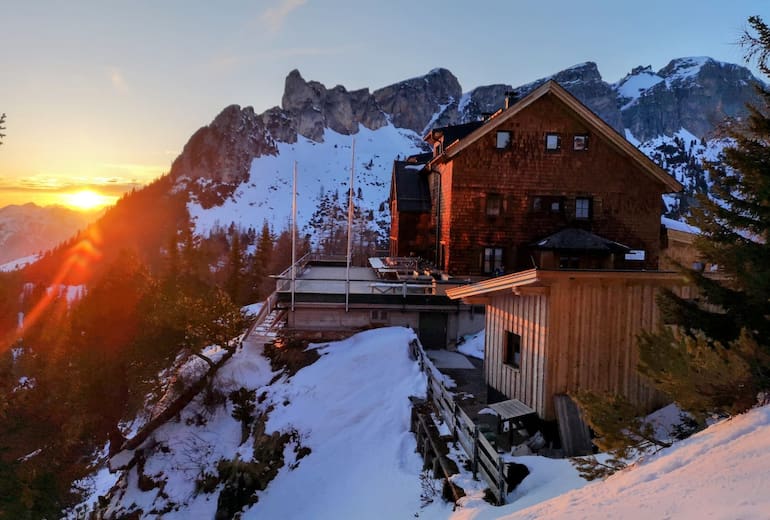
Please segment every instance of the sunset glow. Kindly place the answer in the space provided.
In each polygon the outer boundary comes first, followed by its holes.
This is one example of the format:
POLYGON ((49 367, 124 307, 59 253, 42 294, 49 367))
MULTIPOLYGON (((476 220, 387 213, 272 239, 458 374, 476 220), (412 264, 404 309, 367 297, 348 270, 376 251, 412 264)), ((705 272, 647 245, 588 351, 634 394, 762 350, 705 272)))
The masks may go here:
POLYGON ((85 211, 101 208, 115 203, 117 197, 113 196, 104 195, 89 189, 84 189, 77 192, 62 194, 63 204, 73 209, 85 211))

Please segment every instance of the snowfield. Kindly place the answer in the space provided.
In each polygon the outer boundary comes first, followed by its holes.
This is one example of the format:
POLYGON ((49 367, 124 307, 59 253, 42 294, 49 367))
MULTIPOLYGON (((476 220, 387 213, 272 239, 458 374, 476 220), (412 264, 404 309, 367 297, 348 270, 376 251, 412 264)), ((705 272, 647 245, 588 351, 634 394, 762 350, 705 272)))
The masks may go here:
POLYGON ((572 520, 606 518, 651 520, 668 518, 675 519, 711 518, 728 520, 743 519, 761 520, 770 518, 770 406, 765 406, 716 424, 654 457, 630 467, 604 481, 580 489, 514 514, 500 516, 506 519, 528 519, 555 518, 572 520))
MULTIPOLYGON (((467 492, 456 508, 440 499, 441 483, 425 476, 410 427, 410 396, 426 397, 426 378, 408 354, 408 343, 416 337, 413 330, 395 327, 365 331, 342 341, 311 345, 321 357, 292 376, 273 372, 260 342, 250 339, 221 369, 215 385, 225 392, 243 386, 265 395, 257 410, 270 410, 265 433, 296 431, 298 444, 290 443, 284 447, 284 464, 264 491, 257 491, 258 502, 243 510, 243 519, 400 519, 417 518, 436 520, 640 518, 646 520, 668 518, 770 519, 770 406, 718 423, 695 436, 634 464, 604 481, 589 483, 580 478, 570 461, 533 456, 506 457, 528 467, 531 474, 506 498, 506 505, 496 508, 483 500, 484 485, 463 468, 464 454, 453 447, 449 452, 461 471, 452 480, 467 492), (297 457, 297 445, 311 449, 305 457, 297 457)), ((162 511, 165 519, 214 519, 221 482, 213 493, 196 492, 195 482, 204 472, 215 473, 220 459, 251 460, 254 452, 253 437, 240 444, 240 423, 233 419, 231 401, 211 412, 204 424, 197 421, 204 408, 198 399, 183 411, 179 419, 162 426, 146 443, 144 473, 163 486, 141 492, 136 469, 111 475, 105 468, 94 475, 90 503, 118 482, 109 510, 115 515, 142 508, 144 518, 156 516, 149 511, 162 511)), ((469 350, 477 353, 479 336, 466 339, 469 350)), ((665 408, 660 416, 676 414, 665 408)))

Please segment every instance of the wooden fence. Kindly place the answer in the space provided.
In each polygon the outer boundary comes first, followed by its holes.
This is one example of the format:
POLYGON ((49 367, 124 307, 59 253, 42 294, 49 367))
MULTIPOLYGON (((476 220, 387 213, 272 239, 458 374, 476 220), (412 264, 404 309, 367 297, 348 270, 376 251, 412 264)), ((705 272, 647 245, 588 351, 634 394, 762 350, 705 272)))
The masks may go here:
POLYGON ((422 371, 426 373, 428 381, 428 394, 441 418, 449 427, 455 440, 459 443, 471 461, 473 475, 473 479, 483 478, 496 498, 497 505, 505 504, 506 488, 505 472, 506 468, 505 463, 489 440, 480 431, 478 425, 474 423, 455 401, 452 393, 448 391, 442 382, 440 372, 426 354, 419 342, 415 340, 412 344, 412 355, 418 362, 422 371))

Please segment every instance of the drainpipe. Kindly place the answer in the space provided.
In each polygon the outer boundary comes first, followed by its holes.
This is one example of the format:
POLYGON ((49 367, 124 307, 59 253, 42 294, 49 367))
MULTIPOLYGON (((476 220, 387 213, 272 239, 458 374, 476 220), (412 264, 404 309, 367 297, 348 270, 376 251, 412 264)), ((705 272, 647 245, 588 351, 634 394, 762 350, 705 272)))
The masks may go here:
POLYGON ((443 267, 439 264, 440 258, 440 245, 441 223, 441 172, 435 168, 431 168, 430 172, 436 174, 437 178, 436 201, 436 228, 435 251, 435 264, 437 269, 441 270, 443 267))

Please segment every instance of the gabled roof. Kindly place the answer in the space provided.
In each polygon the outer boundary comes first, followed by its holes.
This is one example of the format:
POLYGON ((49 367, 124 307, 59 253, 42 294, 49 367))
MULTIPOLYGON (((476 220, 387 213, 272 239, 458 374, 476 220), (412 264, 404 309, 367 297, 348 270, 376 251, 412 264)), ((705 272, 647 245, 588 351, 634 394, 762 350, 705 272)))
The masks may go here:
POLYGON ((532 247, 545 250, 564 250, 626 253, 632 249, 629 247, 585 230, 577 228, 566 228, 558 232, 550 235, 533 243, 532 247))
POLYGON ((682 190, 682 185, 664 170, 657 165, 598 116, 557 83, 553 80, 549 80, 510 107, 489 120, 484 124, 459 140, 451 144, 445 139, 446 146, 442 155, 433 160, 437 162, 453 158, 483 136, 494 130, 544 96, 551 95, 560 101, 595 132, 603 137, 620 152, 625 154, 638 164, 642 170, 652 178, 662 183, 668 192, 677 192, 682 190))
POLYGON ((427 154, 424 162, 418 162, 411 157, 404 161, 394 161, 391 197, 396 199, 398 211, 403 212, 431 212, 431 199, 427 176, 419 174, 432 154, 427 154))

